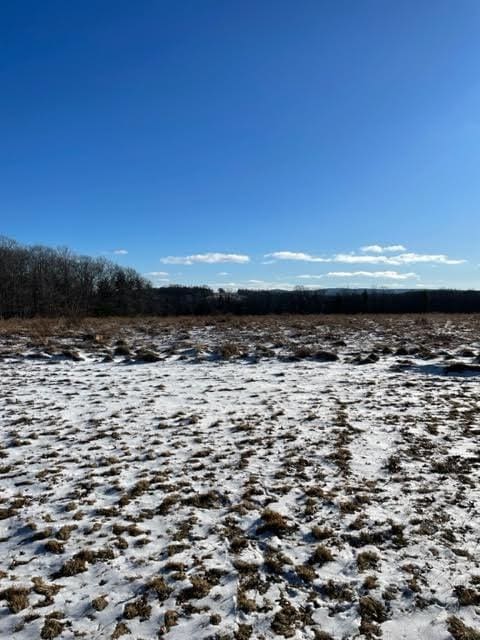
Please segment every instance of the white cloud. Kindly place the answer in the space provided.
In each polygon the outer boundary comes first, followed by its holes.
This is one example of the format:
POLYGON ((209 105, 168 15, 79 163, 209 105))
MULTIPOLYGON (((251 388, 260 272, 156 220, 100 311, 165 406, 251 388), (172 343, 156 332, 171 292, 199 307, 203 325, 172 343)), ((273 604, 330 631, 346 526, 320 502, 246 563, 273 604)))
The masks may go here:
POLYGON ((330 263, 357 264, 376 264, 400 266, 400 265, 424 263, 448 265, 456 265, 465 263, 467 260, 459 259, 453 259, 444 254, 418 254, 410 252, 401 253, 396 255, 360 255, 352 253, 340 253, 326 258, 313 256, 310 254, 299 252, 283 251, 265 255, 265 257, 273 257, 279 260, 285 260, 309 262, 330 263))
POLYGON ((164 277, 169 275, 169 273, 168 272, 160 271, 152 271, 144 274, 145 276, 154 277, 164 277))
POLYGON ((377 244, 369 245, 360 248, 364 253, 375 253, 379 254, 389 252, 402 252, 406 251, 406 247, 400 244, 383 246, 377 244))
POLYGON ((418 280, 419 276, 417 274, 412 272, 408 273, 401 273, 394 271, 354 271, 352 272, 342 271, 332 272, 326 273, 327 277, 352 278, 360 277, 361 278, 377 278, 384 279, 405 280, 414 278, 418 280))
POLYGON ((415 286, 416 288, 425 289, 443 289, 447 288, 444 282, 440 281, 436 283, 429 283, 421 282, 416 284, 415 286))
POLYGON ((303 279, 320 279, 324 277, 324 275, 319 275, 305 274, 301 274, 303 275, 299 275, 296 277, 303 279))
POLYGON ((240 254, 234 254, 211 252, 213 253, 198 254, 186 256, 168 256, 160 259, 163 264, 176 264, 191 265, 197 263, 215 264, 222 263, 236 263, 241 264, 248 263, 250 260, 249 256, 240 254))
POLYGON ((290 290, 296 288, 297 284, 275 281, 274 282, 262 280, 251 279, 246 281, 221 283, 210 283, 210 286, 214 288, 247 289, 265 290, 270 289, 285 289, 290 290))
POLYGON ((449 265, 455 265, 467 262, 461 259, 453 259, 443 254, 418 254, 410 252, 392 256, 378 255, 363 255, 361 256, 353 254, 337 254, 332 261, 349 264, 372 264, 399 265, 425 263, 449 265))
POLYGON ((229 272, 222 271, 224 272, 219 272, 217 275, 224 277, 229 275, 229 272))
POLYGON ((126 255, 128 254, 128 250, 124 249, 117 249, 112 252, 112 253, 116 255, 126 255))
POLYGON ((269 254, 265 254, 264 258, 273 258, 277 260, 290 260, 294 261, 315 262, 331 262, 331 260, 327 258, 316 257, 306 253, 300 252, 280 251, 269 254))
POLYGON ((411 263, 430 263, 450 265, 454 265, 463 264, 467 262, 465 259, 454 259, 450 258, 446 255, 442 254, 436 255, 427 255, 411 253, 405 253, 398 256, 399 262, 404 264, 411 263))

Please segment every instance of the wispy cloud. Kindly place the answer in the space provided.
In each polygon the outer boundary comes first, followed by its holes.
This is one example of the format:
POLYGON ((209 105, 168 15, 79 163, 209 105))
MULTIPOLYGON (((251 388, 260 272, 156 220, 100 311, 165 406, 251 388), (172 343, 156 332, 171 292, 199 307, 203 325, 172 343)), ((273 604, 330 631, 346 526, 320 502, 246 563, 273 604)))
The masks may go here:
POLYGON ((310 254, 301 252, 283 251, 275 252, 269 254, 265 254, 264 258, 272 258, 276 260, 288 260, 292 261, 315 262, 331 262, 332 260, 328 258, 317 257, 310 254))
POLYGON ((116 249, 115 251, 114 249, 112 253, 116 255, 126 255, 128 254, 128 250, 124 249, 116 249))
POLYGON ((150 277, 165 277, 169 275, 169 273, 164 271, 150 271, 152 272, 147 272, 143 275, 150 277))
POLYGON ((212 264, 225 263, 231 263, 244 264, 249 262, 251 258, 247 255, 215 252, 210 252, 212 253, 197 254, 186 256, 168 256, 160 259, 163 264, 175 264, 190 265, 198 263, 212 264))
POLYGON ((400 244, 383 246, 377 244, 374 244, 361 247, 361 251, 368 253, 373 253, 377 254, 393 252, 402 252, 406 251, 406 247, 400 244))
POLYGON ((371 264, 400 265, 424 263, 450 265, 457 265, 467 262, 462 259, 453 259, 444 254, 419 254, 411 252, 391 256, 381 255, 338 254, 333 257, 331 262, 350 264, 371 264))
POLYGON ((289 282, 273 281, 269 281, 257 279, 251 279, 246 281, 234 282, 212 283, 209 285, 215 288, 244 289, 254 289, 258 290, 277 289, 282 289, 291 290, 298 286, 298 284, 289 282))
POLYGON ((301 252, 281 251, 265 255, 266 258, 272 257, 278 260, 284 260, 308 262, 313 263, 332 263, 355 264, 377 264, 397 266, 411 264, 426 263, 448 265, 456 265, 466 263, 465 259, 453 259, 444 254, 419 254, 411 252, 406 252, 395 255, 384 255, 380 254, 368 255, 361 255, 353 253, 341 253, 328 257, 314 256, 310 254, 301 252))
POLYGON ((417 274, 412 272, 408 273, 401 273, 394 271, 339 271, 337 272, 329 272, 325 275, 328 277, 345 278, 365 278, 386 279, 399 280, 418 279, 419 277, 417 274))

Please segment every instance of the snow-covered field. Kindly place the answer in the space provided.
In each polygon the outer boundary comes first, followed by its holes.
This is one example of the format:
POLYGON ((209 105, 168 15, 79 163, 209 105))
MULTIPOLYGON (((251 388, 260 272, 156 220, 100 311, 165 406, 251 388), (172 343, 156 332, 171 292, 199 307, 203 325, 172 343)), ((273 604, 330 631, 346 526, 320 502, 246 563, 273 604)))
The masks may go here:
POLYGON ((381 637, 394 640, 477 640, 480 636, 480 323, 474 318, 289 318, 279 319, 127 323, 92 322, 87 328, 4 328, 0 333, 0 638, 16 638, 249 639, 291 638, 316 640, 381 637))

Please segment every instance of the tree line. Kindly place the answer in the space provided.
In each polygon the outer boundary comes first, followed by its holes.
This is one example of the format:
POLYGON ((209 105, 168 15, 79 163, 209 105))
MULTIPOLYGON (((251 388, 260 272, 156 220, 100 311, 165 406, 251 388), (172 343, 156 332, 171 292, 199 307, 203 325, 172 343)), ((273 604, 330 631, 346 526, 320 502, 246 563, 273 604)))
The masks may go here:
POLYGON ((43 246, 24 246, 8 238, 0 237, 0 317, 6 318, 18 316, 23 317, 45 316, 52 317, 61 315, 76 316, 89 314, 98 315, 134 314, 139 312, 145 292, 149 289, 150 284, 134 270, 122 267, 106 259, 76 255, 66 248, 51 248, 43 246))
POLYGON ((448 312, 480 313, 480 292, 472 290, 408 290, 404 291, 344 289, 325 289, 309 290, 298 288, 292 291, 278 290, 256 290, 240 289, 235 292, 221 290, 215 291, 205 286, 190 287, 177 285, 155 288, 134 269, 123 267, 107 259, 76 255, 66 248, 51 248, 43 246, 25 246, 7 238, 0 237, 0 318, 27 317, 145 315, 206 315, 221 314, 252 315, 296 313, 305 314, 321 313, 332 314, 347 313, 407 313, 448 312))
POLYGON ((148 307, 145 312, 160 315, 197 315, 220 314, 250 315, 287 314, 328 314, 385 313, 389 314, 442 312, 443 313, 480 313, 480 291, 446 290, 410 290, 402 291, 347 289, 338 290, 332 289, 303 290, 299 288, 292 291, 280 290, 256 290, 240 289, 235 292, 213 291, 207 287, 195 287, 171 286, 151 290, 148 297, 148 307))

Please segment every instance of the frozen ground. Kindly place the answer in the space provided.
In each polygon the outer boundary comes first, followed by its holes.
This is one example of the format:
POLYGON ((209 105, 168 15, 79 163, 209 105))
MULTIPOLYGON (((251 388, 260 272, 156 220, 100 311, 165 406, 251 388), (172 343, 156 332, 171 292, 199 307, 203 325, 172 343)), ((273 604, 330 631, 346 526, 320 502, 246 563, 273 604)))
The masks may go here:
POLYGON ((357 319, 329 320, 288 318, 280 321, 257 320, 113 326, 94 323, 88 329, 5 329, 0 340, 0 638, 21 638, 244 639, 298 638, 319 640, 381 637, 394 640, 477 640, 480 636, 480 391, 478 323, 473 319, 357 319))

